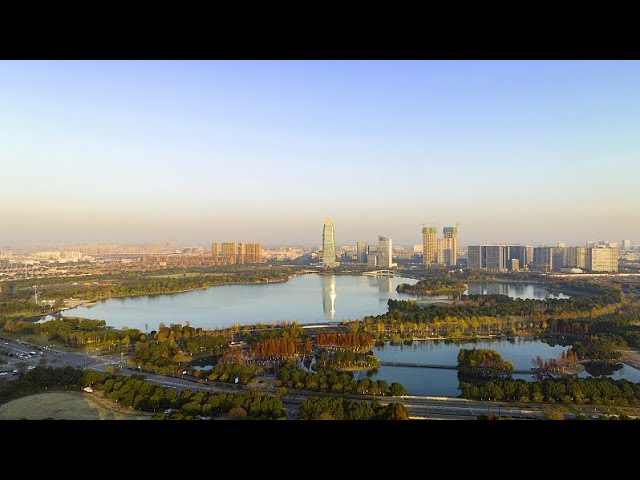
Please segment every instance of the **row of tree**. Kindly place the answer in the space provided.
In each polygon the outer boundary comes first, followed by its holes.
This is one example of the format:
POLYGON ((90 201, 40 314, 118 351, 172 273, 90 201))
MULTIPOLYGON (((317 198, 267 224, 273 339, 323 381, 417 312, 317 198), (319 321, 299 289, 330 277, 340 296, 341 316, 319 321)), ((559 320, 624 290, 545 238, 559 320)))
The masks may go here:
POLYGON ((300 406, 298 415, 298 419, 303 420, 408 420, 409 416, 405 406, 401 403, 391 403, 386 406, 382 406, 377 402, 356 401, 345 398, 329 396, 316 396, 305 400, 300 406))
POLYGON ((522 380, 511 380, 491 381, 479 383, 460 382, 461 397, 476 400, 489 400, 502 401, 567 403, 618 405, 626 405, 635 406, 640 405, 640 383, 636 383, 625 380, 615 380, 608 378, 587 377, 589 378, 567 378, 545 379, 541 381, 529 382, 522 380))
POLYGON ((297 355, 311 352, 311 344, 309 340, 304 344, 298 342, 289 338, 269 338, 259 342, 252 346, 249 355, 253 358, 258 359, 279 360, 291 358, 297 355))
POLYGON ((375 356, 351 350, 340 349, 333 351, 324 351, 316 360, 315 366, 321 369, 330 368, 343 368, 350 367, 371 368, 379 366, 379 360, 375 356))
POLYGON ((331 348, 339 348, 357 350, 361 350, 370 349, 373 343, 373 339, 372 336, 366 333, 342 333, 332 332, 330 333, 318 333, 316 336, 315 342, 318 347, 331 348))
POLYGON ((211 370, 199 370, 191 369, 190 373, 199 378, 207 378, 208 380, 220 382, 244 384, 244 385, 255 382, 256 376, 256 368, 254 364, 228 363, 219 363, 212 366, 211 370))
POLYGON ((316 373, 308 372, 297 367, 295 362, 289 362, 278 370, 278 377, 276 381, 276 386, 324 392, 332 392, 344 394, 377 395, 388 395, 397 396, 406 395, 406 388, 400 384, 395 382, 390 385, 384 380, 379 380, 373 381, 366 377, 360 380, 356 380, 349 374, 327 369, 320 370, 316 373))

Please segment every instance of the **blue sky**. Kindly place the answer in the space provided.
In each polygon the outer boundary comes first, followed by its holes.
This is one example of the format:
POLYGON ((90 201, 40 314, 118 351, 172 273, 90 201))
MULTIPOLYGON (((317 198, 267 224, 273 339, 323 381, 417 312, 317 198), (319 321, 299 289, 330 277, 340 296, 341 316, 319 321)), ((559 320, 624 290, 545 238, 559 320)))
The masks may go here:
POLYGON ((26 62, 0 61, 0 245, 19 245, 34 242, 135 242, 176 240, 183 244, 234 240, 281 244, 319 245, 325 216, 333 217, 338 245, 375 240, 378 234, 389 235, 397 243, 419 243, 422 222, 440 228, 458 222, 462 244, 499 241, 581 244, 590 239, 640 240, 640 62, 601 61, 300 61, 26 62))

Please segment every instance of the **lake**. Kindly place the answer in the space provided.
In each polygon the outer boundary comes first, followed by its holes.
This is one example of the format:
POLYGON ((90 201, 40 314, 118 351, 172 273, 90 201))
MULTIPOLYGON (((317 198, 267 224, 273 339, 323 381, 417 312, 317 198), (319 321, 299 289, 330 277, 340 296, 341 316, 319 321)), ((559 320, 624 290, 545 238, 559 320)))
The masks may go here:
MULTIPOLYGON (((295 321, 301 324, 358 319, 368 315, 378 315, 386 312, 388 299, 419 299, 423 301, 441 301, 441 296, 426 297, 396 292, 396 287, 401 283, 415 284, 417 280, 403 277, 383 277, 307 274, 294 277, 286 282, 252 285, 226 285, 180 293, 107 299, 90 306, 81 306, 65 311, 62 315, 105 320, 108 326, 137 328, 143 331, 157 329, 160 322, 167 324, 189 322, 192 326, 205 328, 226 327, 236 324, 240 325, 286 321, 295 321)), ((534 284, 504 283, 469 283, 469 293, 502 293, 514 297, 543 299, 549 294, 542 286, 534 284)))
POLYGON ((378 315, 386 312, 388 299, 415 299, 415 295, 397 293, 395 288, 401 283, 417 283, 414 279, 399 277, 379 277, 306 274, 294 277, 286 282, 252 285, 228 285, 211 287, 207 289, 171 294, 153 295, 103 300, 92 306, 81 306, 65 311, 62 315, 105 320, 108 325, 118 328, 125 326, 145 330, 145 323, 149 330, 156 329, 161 322, 166 324, 190 322, 192 326, 205 328, 226 327, 236 324, 268 323, 284 321, 305 324, 363 318, 367 315, 378 315))
MULTIPOLYGON (((386 341, 385 347, 374 347, 374 354, 383 362, 418 363, 427 364, 457 365, 457 355, 461 348, 489 348, 498 351, 504 359, 512 361, 516 370, 533 368, 532 359, 539 355, 544 359, 559 358, 562 351, 568 348, 557 345, 552 346, 539 339, 533 339, 525 337, 516 337, 511 339, 485 339, 473 341, 415 341, 410 345, 393 345, 386 341)), ((382 379, 403 384, 410 395, 456 396, 460 394, 457 370, 433 369, 406 367, 380 366, 375 374, 368 373, 372 380, 382 379)), ((619 369, 607 375, 614 379, 625 379, 635 382, 640 382, 640 370, 622 364, 619 369)), ((513 374, 514 379, 534 380, 529 374, 513 374)), ((355 372, 355 377, 359 379, 367 375, 366 371, 355 372)), ((583 378, 593 376, 585 371, 578 376, 583 378)))

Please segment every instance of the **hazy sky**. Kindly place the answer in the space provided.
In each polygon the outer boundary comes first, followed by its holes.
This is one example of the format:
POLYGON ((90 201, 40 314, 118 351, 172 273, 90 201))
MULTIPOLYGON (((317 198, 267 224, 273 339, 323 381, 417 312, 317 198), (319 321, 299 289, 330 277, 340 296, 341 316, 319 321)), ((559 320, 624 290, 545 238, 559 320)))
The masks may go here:
POLYGON ((135 242, 175 240, 184 245, 217 241, 259 241, 265 244, 320 244, 325 216, 334 218, 337 245, 376 240, 378 234, 389 235, 395 243, 420 243, 422 222, 441 227, 459 222, 461 243, 510 242, 583 244, 588 239, 640 242, 640 62, 486 61, 306 61, 24 62, 0 61, 0 245, 19 245, 35 242, 135 242))

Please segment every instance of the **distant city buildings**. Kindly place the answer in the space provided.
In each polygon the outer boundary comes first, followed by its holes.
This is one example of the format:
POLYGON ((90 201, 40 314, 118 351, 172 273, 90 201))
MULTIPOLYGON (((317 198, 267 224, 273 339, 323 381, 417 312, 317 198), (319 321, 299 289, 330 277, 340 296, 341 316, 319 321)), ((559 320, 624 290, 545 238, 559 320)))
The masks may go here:
POLYGON ((215 264, 224 265, 246 264, 263 263, 263 251, 261 243, 226 242, 223 242, 220 249, 217 242, 212 244, 211 253, 215 264), (221 250, 221 256, 218 255, 221 250))
POLYGON ((328 216, 324 223, 322 239, 322 248, 323 252, 322 257, 322 266, 326 268, 332 268, 337 265, 336 256, 336 247, 334 226, 330 218, 328 216))
POLYGON ((478 269, 496 271, 503 271, 510 270, 515 271, 526 268, 528 264, 532 261, 533 248, 525 245, 499 244, 485 244, 483 245, 473 245, 468 247, 467 252, 467 266, 471 269, 478 269))
POLYGON ((424 226, 422 231, 423 235, 423 266, 430 266, 438 265, 451 266, 456 266, 458 257, 458 227, 445 227, 443 230, 443 238, 437 238, 437 229, 432 226, 424 226))
POLYGON ((565 246, 561 244, 557 246, 540 246, 535 248, 524 245, 489 244, 468 246, 468 268, 497 271, 513 271, 529 268, 535 271, 547 273, 554 272, 564 272, 569 273, 586 271, 595 273, 606 272, 618 272, 618 266, 619 248, 605 245, 586 247, 565 246))
POLYGON ((632 249, 631 240, 622 240, 621 244, 622 248, 622 251, 631 251, 632 249))

